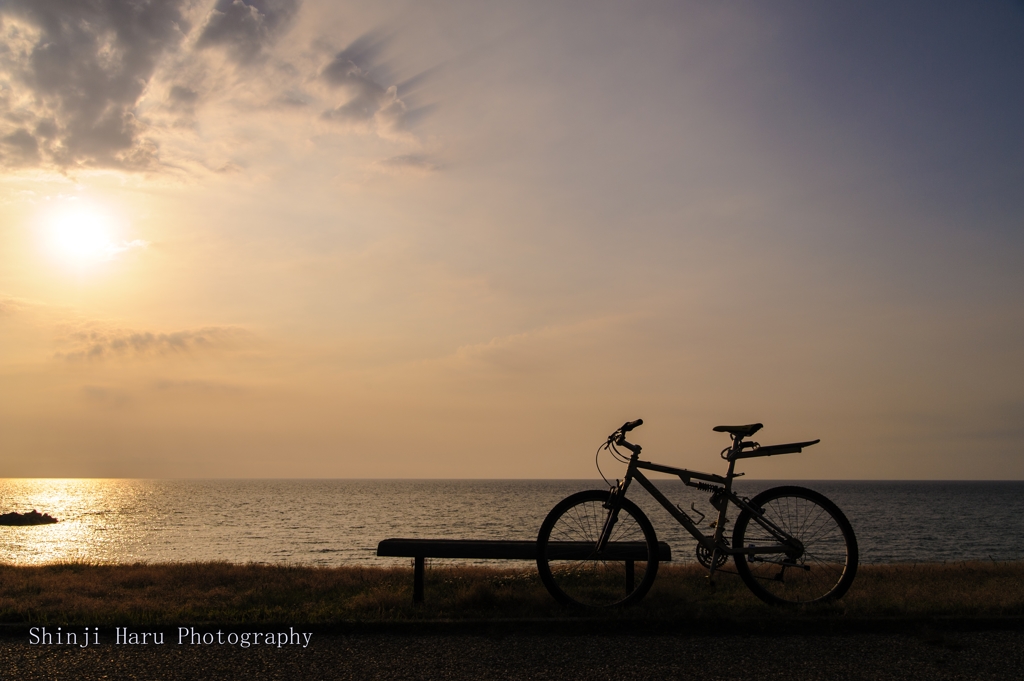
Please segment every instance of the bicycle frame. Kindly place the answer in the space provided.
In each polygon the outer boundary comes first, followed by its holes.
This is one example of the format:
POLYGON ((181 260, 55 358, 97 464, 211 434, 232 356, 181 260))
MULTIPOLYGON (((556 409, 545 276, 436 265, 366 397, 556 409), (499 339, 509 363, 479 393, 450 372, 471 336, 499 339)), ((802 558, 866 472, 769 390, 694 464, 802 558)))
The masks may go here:
POLYGON ((801 447, 812 443, 797 443, 766 448, 763 454, 756 451, 744 452, 745 445, 740 438, 735 439, 728 456, 729 468, 725 477, 639 460, 641 447, 627 442, 621 437, 615 444, 623 446, 632 452, 625 476, 612 491, 607 506, 610 511, 597 546, 598 552, 604 549, 617 518, 620 505, 615 501, 624 497, 634 478, 656 500, 706 549, 711 552, 710 573, 709 577, 713 577, 719 555, 786 554, 788 558, 797 558, 804 552, 801 542, 763 516, 763 509, 756 508, 732 491, 733 480, 743 474, 735 474, 736 459, 754 456, 764 456, 801 451, 801 447), (687 513, 671 501, 643 474, 642 469, 678 476, 685 485, 713 493, 712 504, 719 512, 713 535, 705 535, 687 513), (728 508, 730 503, 749 512, 754 520, 778 540, 779 544, 736 548, 727 545, 724 536, 728 508), (716 495, 721 501, 715 503, 716 495))

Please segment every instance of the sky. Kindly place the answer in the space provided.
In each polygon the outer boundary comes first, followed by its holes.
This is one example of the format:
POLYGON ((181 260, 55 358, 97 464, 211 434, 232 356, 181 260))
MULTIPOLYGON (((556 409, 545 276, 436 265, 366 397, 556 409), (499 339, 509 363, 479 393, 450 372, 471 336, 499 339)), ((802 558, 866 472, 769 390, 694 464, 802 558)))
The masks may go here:
POLYGON ((648 461, 722 473, 720 424, 765 423, 755 438, 764 445, 821 438, 803 453, 744 462, 749 477, 784 479, 1023 479, 1024 463, 1024 4, 1018 2, 691 2, 216 0, 0 0, 0 475, 10 477, 593 478, 595 448, 623 421, 645 419, 634 435, 648 461))

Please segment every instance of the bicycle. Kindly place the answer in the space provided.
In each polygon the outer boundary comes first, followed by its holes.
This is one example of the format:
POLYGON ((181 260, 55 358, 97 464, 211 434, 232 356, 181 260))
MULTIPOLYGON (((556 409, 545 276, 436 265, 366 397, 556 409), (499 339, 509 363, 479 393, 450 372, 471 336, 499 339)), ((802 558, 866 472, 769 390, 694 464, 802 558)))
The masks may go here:
POLYGON ((541 580, 556 599, 570 605, 601 607, 620 606, 640 601, 653 585, 659 565, 659 548, 653 525, 639 507, 625 496, 633 480, 638 481, 697 541, 697 561, 709 570, 708 581, 714 586, 714 575, 732 556, 738 575, 755 596, 770 604, 809 604, 841 598, 855 579, 859 551, 852 526, 839 508, 822 494, 796 485, 771 488, 748 499, 733 492, 737 460, 799 452, 821 440, 766 446, 747 440, 764 426, 760 423, 737 426, 717 426, 712 430, 729 434, 732 444, 720 453, 729 465, 725 477, 643 461, 639 457, 643 447, 625 441, 625 435, 643 423, 642 419, 628 422, 611 434, 596 454, 606 449, 627 466, 624 478, 606 490, 587 490, 569 496, 550 510, 538 534, 537 563, 541 580), (711 494, 710 504, 717 512, 713 535, 705 535, 697 526, 705 517, 691 502, 691 510, 702 516, 698 521, 663 495, 641 471, 648 470, 678 476, 685 485, 711 494), (593 544, 593 550, 568 554, 562 547, 571 545, 593 544), (739 509, 730 537, 727 532, 729 506, 739 509), (612 547, 633 546, 628 559, 612 547), (628 457, 618 450, 619 446, 632 453, 628 457))

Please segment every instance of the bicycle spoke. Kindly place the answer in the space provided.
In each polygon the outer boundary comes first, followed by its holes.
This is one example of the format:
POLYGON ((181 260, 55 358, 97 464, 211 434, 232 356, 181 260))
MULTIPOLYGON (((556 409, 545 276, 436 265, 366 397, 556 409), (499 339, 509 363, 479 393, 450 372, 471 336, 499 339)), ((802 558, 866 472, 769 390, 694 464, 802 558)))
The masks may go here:
MULTIPOLYGON (((804 603, 820 600, 845 591, 852 579, 856 563, 856 544, 849 524, 831 502, 813 491, 795 487, 786 487, 762 492, 753 506, 763 508, 763 518, 800 542, 804 551, 797 557, 766 554, 737 557, 737 569, 756 595, 770 602, 804 603)), ((733 543, 737 548, 751 544, 772 545, 777 542, 772 532, 761 526, 758 518, 746 510, 738 521, 733 543)))
POLYGON ((614 605, 639 598, 649 588, 656 572, 657 555, 650 549, 656 541, 648 520, 646 529, 638 517, 642 513, 630 502, 625 502, 618 512, 618 520, 611 528, 609 546, 630 544, 647 547, 644 553, 632 560, 634 566, 631 580, 626 567, 626 559, 610 560, 604 557, 566 558, 564 551, 586 551, 590 545, 592 555, 610 513, 604 506, 609 494, 595 491, 573 495, 554 508, 542 527, 539 548, 538 565, 542 579, 556 597, 566 602, 594 606, 614 605), (583 545, 574 549, 558 548, 560 541, 583 545))

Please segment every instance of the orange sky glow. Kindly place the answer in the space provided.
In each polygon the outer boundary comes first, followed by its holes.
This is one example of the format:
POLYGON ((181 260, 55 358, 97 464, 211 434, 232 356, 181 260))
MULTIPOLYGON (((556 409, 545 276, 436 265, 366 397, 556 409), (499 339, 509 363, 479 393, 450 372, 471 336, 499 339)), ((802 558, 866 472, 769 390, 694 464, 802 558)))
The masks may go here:
POLYGON ((1024 8, 1012 2, 960 7, 915 3, 846 7, 799 4, 488 2, 167 1, 136 10, 54 0, 18 0, 0 6, 0 468, 3 477, 224 477, 593 478, 593 452, 607 434, 628 419, 645 419, 635 438, 652 461, 718 472, 718 424, 763 422, 762 444, 822 438, 806 453, 749 462, 749 477, 801 479, 1021 479, 1024 475, 1024 304, 1024 8))

